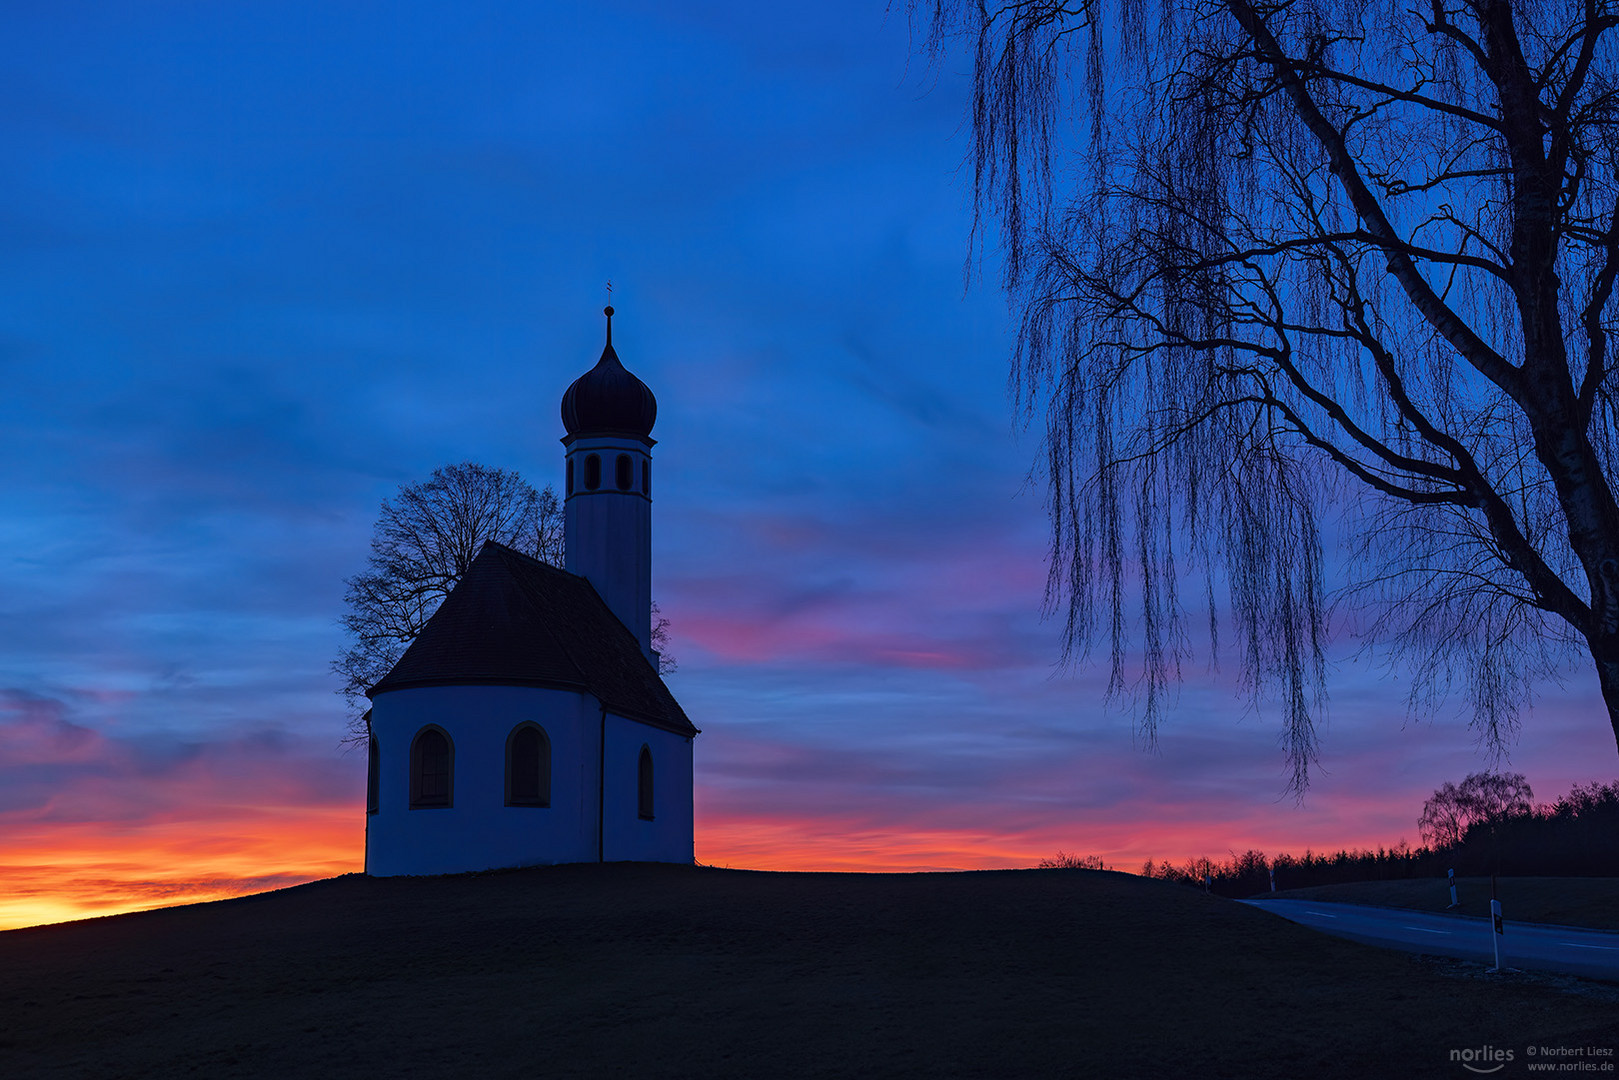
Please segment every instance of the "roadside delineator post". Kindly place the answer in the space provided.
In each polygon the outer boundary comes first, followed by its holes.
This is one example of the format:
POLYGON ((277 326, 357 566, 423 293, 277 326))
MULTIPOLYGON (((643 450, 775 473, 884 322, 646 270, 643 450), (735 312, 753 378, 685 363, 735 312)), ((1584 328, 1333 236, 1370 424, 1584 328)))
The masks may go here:
POLYGON ((1449 868, 1448 873, 1450 896, 1450 909, 1459 906, 1454 868, 1449 868))
POLYGON ((1275 879, 1274 866, 1269 869, 1269 879, 1270 891, 1274 893, 1277 891, 1275 879))
POLYGON ((1502 967, 1500 956, 1501 940, 1504 935, 1504 924, 1501 907, 1498 897, 1497 877, 1492 873, 1491 878, 1491 898, 1492 942, 1494 946, 1495 966, 1488 971, 1497 974, 1503 973, 1507 970, 1502 967))
POLYGON ((1501 962, 1500 951, 1501 940, 1504 935, 1504 925, 1500 902, 1496 899, 1491 899, 1492 931, 1492 940, 1494 947, 1495 966, 1490 971, 1498 973, 1503 970, 1501 962))

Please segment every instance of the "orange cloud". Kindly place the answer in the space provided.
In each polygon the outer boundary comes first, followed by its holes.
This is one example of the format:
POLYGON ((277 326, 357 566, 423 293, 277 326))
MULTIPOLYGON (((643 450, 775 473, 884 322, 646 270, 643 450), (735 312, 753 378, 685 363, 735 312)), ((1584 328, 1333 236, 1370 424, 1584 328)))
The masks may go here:
POLYGON ((260 815, 235 814, 224 820, 194 819, 104 823, 42 823, 24 831, 8 825, 0 845, 0 877, 7 885, 0 897, 0 929, 5 929, 243 895, 361 870, 363 861, 363 806, 358 803, 318 807, 264 807, 260 815))
POLYGON ((0 929, 239 895, 361 869, 363 862, 362 765, 273 730, 240 732, 223 739, 205 740, 174 735, 114 736, 68 721, 66 705, 56 699, 14 691, 0 692, 0 881, 0 929))
MULTIPOLYGON (((1444 734, 1431 726, 1403 734, 1410 770, 1394 769, 1380 731, 1340 747, 1331 773, 1303 807, 1278 801, 1272 734, 1256 725, 1219 733, 1180 729, 1156 756, 1129 750, 1115 731, 998 722, 991 711, 979 721, 906 726, 856 710, 758 726, 718 718, 698 746, 696 855, 703 863, 770 870, 908 871, 1028 867, 1063 850, 1133 872, 1147 859, 1181 861, 1258 849, 1270 855, 1384 846, 1415 837, 1415 815, 1436 779, 1465 771, 1423 750, 1444 734)), ((207 741, 173 735, 123 736, 74 725, 50 699, 0 693, 0 929, 227 897, 360 870, 363 862, 363 761, 270 729, 207 741)), ((1566 716, 1590 746, 1581 763, 1611 752, 1585 710, 1566 716)), ((1579 777, 1544 767, 1531 770, 1538 794, 1550 798, 1579 777)), ((952 695, 952 709, 971 703, 952 695)), ((1541 723, 1562 722, 1553 711, 1541 723)))

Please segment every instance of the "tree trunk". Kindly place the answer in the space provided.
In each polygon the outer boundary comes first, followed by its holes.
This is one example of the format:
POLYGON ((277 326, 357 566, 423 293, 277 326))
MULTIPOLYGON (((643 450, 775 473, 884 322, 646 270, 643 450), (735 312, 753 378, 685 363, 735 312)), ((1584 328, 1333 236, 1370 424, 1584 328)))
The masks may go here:
POLYGON ((1596 642, 1591 642, 1591 650, 1597 669, 1601 689, 1615 737, 1616 745, 1619 745, 1619 638, 1610 638, 1600 645, 1596 642))

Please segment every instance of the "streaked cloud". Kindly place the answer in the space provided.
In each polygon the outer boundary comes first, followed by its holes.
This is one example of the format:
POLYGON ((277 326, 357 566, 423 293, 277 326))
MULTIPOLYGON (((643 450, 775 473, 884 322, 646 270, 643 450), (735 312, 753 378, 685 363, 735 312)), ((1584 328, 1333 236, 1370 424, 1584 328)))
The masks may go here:
MULTIPOLYGON (((994 286, 993 251, 963 289, 970 217, 960 171, 966 83, 954 70, 919 72, 904 25, 880 4, 380 7, 293 2, 184 7, 68 2, 9 12, 0 48, 1 133, 10 152, 0 189, 0 689, 0 925, 238 892, 359 868, 363 830, 361 762, 336 750, 344 723, 327 664, 339 647, 342 580, 361 566, 379 501, 444 464, 471 459, 559 482, 559 394, 599 353, 604 282, 613 279, 619 354, 658 393, 654 593, 673 622, 676 692, 698 725, 698 858, 759 867, 884 869, 1024 865, 1063 847, 1131 868, 1143 859, 1392 843, 1409 836, 1425 793, 1486 764, 1463 718, 1407 720, 1398 678, 1350 659, 1352 641, 1337 638, 1323 770, 1303 807, 1285 799, 1275 716, 1249 702, 1233 673, 1195 657, 1152 751, 1094 663, 1059 672, 1059 624, 1042 620, 1047 536, 1033 434, 1013 418, 1004 380, 1013 323, 994 286)), ((1586 672, 1528 716, 1513 758, 1544 797, 1613 771, 1615 748, 1586 672)))
POLYGON ((0 874, 8 884, 0 904, 0 928, 239 894, 358 869, 363 831, 363 775, 359 761, 313 750, 309 743, 270 728, 200 740, 154 730, 110 733, 75 721, 75 704, 65 700, 16 690, 0 691, 0 874))

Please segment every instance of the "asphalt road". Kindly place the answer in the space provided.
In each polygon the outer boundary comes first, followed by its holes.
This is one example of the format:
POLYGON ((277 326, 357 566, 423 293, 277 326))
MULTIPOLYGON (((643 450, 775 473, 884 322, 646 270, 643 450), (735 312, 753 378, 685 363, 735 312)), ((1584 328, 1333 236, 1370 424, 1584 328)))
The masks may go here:
MULTIPOLYGON (((1442 955, 1494 964, 1490 921, 1481 918, 1339 903, 1322 903, 1292 899, 1241 901, 1314 929, 1369 944, 1415 952, 1442 955)), ((1575 928, 1513 922, 1504 911, 1504 933, 1500 938, 1501 962, 1504 967, 1552 971, 1619 981, 1619 934, 1575 928)))

